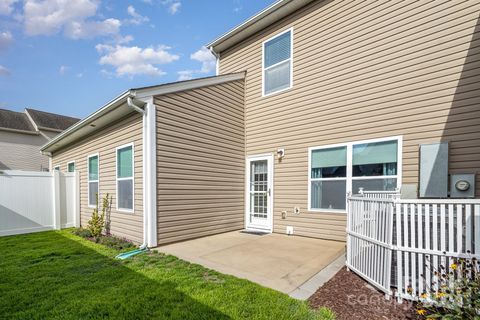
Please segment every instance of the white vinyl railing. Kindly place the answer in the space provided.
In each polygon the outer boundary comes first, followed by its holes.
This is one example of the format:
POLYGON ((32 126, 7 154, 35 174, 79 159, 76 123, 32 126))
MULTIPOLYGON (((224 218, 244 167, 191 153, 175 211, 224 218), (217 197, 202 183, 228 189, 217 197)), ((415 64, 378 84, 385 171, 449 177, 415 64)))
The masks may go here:
POLYGON ((79 226, 79 184, 78 173, 44 172, 37 172, 2 170, 0 174, 0 236, 12 235, 79 226))
POLYGON ((480 200, 430 200, 400 199, 396 197, 386 197, 382 195, 376 198, 363 195, 349 197, 349 204, 347 228, 347 267, 357 273, 389 296, 395 294, 398 298, 415 299, 419 294, 434 292, 438 289, 436 271, 442 268, 448 273, 455 258, 468 257, 480 258, 480 200))
POLYGON ((393 202, 387 199, 380 199, 357 197, 350 197, 349 200, 347 227, 347 267, 366 279, 366 280, 389 296, 391 295, 391 266, 393 230, 393 202))

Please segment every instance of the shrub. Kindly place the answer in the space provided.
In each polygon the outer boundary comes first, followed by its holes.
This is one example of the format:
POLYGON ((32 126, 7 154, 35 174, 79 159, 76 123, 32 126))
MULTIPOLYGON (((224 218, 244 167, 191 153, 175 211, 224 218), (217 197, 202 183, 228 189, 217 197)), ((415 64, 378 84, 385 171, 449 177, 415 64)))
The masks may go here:
POLYGON ((439 270, 432 270, 433 274, 439 279, 436 284, 438 291, 431 290, 431 294, 424 293, 420 295, 419 303, 417 307, 417 313, 427 319, 441 318, 442 319, 461 319, 476 320, 480 319, 480 270, 479 261, 474 258, 460 258, 453 261, 448 271, 445 266, 441 266, 439 270))
POLYGON ((105 217, 107 212, 110 208, 111 201, 108 192, 102 200, 102 208, 100 214, 99 212, 98 193, 96 196, 96 206, 92 214, 91 218, 88 222, 88 226, 87 227, 93 237, 95 238, 97 242, 103 231, 105 227, 105 217))
POLYGON ((127 240, 112 236, 102 236, 101 238, 100 236, 98 243, 99 243, 113 249, 118 250, 122 250, 130 248, 134 248, 135 246, 134 244, 127 240))
POLYGON ((92 236, 90 230, 83 228, 73 229, 73 234, 74 234, 83 238, 91 238, 92 236))

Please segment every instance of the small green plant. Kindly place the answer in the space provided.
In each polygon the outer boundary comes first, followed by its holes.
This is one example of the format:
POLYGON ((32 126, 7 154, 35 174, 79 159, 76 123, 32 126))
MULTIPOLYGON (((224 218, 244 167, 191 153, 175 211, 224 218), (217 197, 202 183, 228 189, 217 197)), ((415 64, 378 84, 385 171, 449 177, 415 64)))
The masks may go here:
POLYGON ((92 236, 92 232, 91 234, 90 230, 83 228, 77 228, 72 231, 72 233, 83 238, 91 238, 92 236))
POLYGON ((133 243, 125 239, 120 238, 113 236, 101 236, 98 242, 99 243, 113 249, 118 250, 122 250, 136 247, 133 243))
POLYGON ((105 227, 105 217, 107 213, 110 208, 111 200, 108 193, 107 193, 102 200, 102 208, 99 213, 99 203, 98 194, 96 194, 96 206, 88 223, 87 229, 91 232, 92 237, 94 237, 98 243, 98 241, 105 227))
POLYGON ((438 281, 433 284, 438 290, 430 289, 431 294, 422 293, 419 298, 419 302, 417 306, 417 314, 427 319, 455 319, 480 320, 480 269, 479 262, 475 257, 470 258, 460 258, 453 261, 448 270, 445 266, 441 266, 439 270, 432 270, 433 274, 437 277, 438 281))
POLYGON ((335 320, 336 318, 335 313, 329 309, 324 307, 321 307, 317 312, 321 319, 328 320, 335 320))

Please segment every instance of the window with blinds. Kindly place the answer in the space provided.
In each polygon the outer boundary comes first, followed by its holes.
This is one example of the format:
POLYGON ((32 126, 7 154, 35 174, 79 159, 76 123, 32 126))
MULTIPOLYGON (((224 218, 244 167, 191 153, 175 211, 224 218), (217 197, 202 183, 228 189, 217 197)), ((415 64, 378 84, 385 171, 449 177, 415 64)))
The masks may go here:
POLYGON ((346 211, 346 193, 358 194, 361 187, 365 191, 392 191, 399 187, 400 169, 399 163, 401 154, 400 137, 372 140, 365 142, 355 142, 331 146, 310 148, 309 183, 309 211, 346 211))
POLYGON ((268 95, 288 89, 292 87, 292 30, 290 29, 263 43, 263 95, 268 95))
POLYGON ((117 148, 117 209, 127 211, 133 211, 134 207, 134 164, 133 143, 128 145, 117 148))

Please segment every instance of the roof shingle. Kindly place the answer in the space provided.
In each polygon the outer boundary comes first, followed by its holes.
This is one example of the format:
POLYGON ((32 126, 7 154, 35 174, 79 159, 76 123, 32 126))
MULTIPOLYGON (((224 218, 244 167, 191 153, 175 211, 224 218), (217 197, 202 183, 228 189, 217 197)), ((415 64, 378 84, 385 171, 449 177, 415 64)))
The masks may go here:
POLYGON ((1 128, 26 131, 35 132, 35 129, 25 113, 8 110, 4 109, 0 109, 0 128, 1 128))
POLYGON ((26 111, 30 116, 37 126, 43 129, 50 129, 55 130, 62 131, 66 129, 81 120, 80 119, 61 115, 42 111, 27 108, 26 111))

